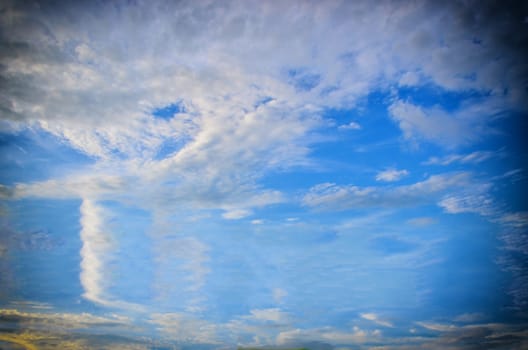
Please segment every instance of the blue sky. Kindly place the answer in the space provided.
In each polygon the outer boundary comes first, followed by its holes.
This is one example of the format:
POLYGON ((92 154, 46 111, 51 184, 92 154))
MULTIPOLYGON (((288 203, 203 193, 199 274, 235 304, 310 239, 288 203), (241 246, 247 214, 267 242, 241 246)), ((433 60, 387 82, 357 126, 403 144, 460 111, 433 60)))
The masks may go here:
POLYGON ((528 43, 528 9, 518 4, 464 1, 407 3, 354 1, 224 2, 121 1, 97 3, 0 1, 0 25, 0 228, 0 346, 8 348, 181 349, 291 348, 324 349, 520 349, 528 345, 527 285, 528 227, 526 130, 528 73, 523 53, 528 43))

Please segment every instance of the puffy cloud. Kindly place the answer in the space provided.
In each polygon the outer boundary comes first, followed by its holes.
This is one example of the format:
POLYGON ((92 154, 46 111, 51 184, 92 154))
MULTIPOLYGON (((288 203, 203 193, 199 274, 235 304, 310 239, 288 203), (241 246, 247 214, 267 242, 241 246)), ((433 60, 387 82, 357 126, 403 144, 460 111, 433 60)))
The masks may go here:
POLYGON ((410 173, 406 170, 388 169, 387 170, 379 172, 376 176, 376 180, 379 181, 391 182, 400 180, 402 178, 408 175, 410 173))
MULTIPOLYGON (((39 9, 11 1, 5 5, 6 19, 2 21, 2 45, 9 49, 1 58, 4 87, 1 102, 8 128, 32 127, 50 132, 77 149, 100 159, 131 159, 152 160, 167 141, 182 144, 175 167, 198 166, 208 176, 231 168, 230 175, 237 173, 240 166, 259 153, 264 165, 275 167, 298 163, 307 154, 303 137, 316 126, 308 116, 328 106, 336 108, 353 105, 354 101, 378 87, 380 82, 407 84, 417 84, 417 75, 449 90, 510 91, 512 96, 522 94, 525 69, 516 43, 525 40, 515 21, 505 20, 519 15, 517 9, 505 6, 490 12, 491 5, 475 6, 461 2, 439 5, 427 3, 394 6, 384 2, 373 5, 367 2, 315 4, 220 3, 216 4, 170 3, 160 1, 153 4, 144 2, 115 6, 104 4, 71 4, 63 7, 44 2, 39 9), (167 120, 152 117, 152 111, 182 100, 184 111, 167 120), (445 28, 438 39, 432 37, 438 27, 445 28), (500 46, 502 54, 498 59, 495 53, 500 46)), ((445 135, 448 141, 473 138, 467 125, 446 117, 443 112, 418 110, 401 102, 391 108, 407 136, 421 134, 438 142, 445 135), (440 126, 441 136, 433 137, 431 128, 440 126), (424 113, 434 115, 425 121, 424 113)), ((251 169, 262 165, 249 163, 251 169)))
MULTIPOLYGON (((156 209, 180 202, 203 208, 218 208, 228 211, 223 215, 239 217, 233 210, 250 211, 253 207, 279 202, 281 195, 261 188, 257 182, 266 171, 309 165, 310 134, 323 124, 320 116, 325 108, 353 107, 355 101, 382 85, 418 83, 429 80, 446 89, 490 91, 518 91, 523 64, 514 45, 507 46, 502 59, 495 58, 494 49, 505 45, 490 27, 523 40, 513 24, 498 20, 518 13, 505 7, 490 17, 489 6, 472 7, 459 2, 440 6, 424 3, 393 7, 390 3, 280 4, 253 3, 173 4, 160 1, 153 4, 140 2, 123 6, 104 4, 71 4, 59 7, 50 3, 40 4, 41 10, 16 2, 4 5, 8 20, 1 20, 3 46, 11 48, 0 59, 4 69, 1 73, 5 88, 0 99, 6 130, 30 128, 51 133, 59 140, 95 158, 98 166, 82 169, 87 175, 70 175, 32 184, 20 184, 14 189, 16 198, 31 196, 62 198, 133 194, 149 186, 151 193, 133 201, 156 209), (153 112, 177 102, 181 104, 181 111, 169 118, 156 118, 153 112), (445 29, 437 42, 431 35, 439 25, 445 29), (119 165, 120 173, 115 174, 114 165, 119 165)), ((442 144, 458 145, 475 140, 485 127, 479 116, 486 110, 500 110, 501 102, 488 102, 480 109, 477 104, 465 106, 452 115, 438 108, 425 109, 403 101, 395 101, 389 110, 409 140, 425 139, 442 144)), ((352 122, 342 127, 357 129, 359 124, 352 122)))
POLYGON ((339 126, 339 129, 346 130, 359 130, 361 129, 361 125, 359 123, 352 121, 350 123, 339 126))

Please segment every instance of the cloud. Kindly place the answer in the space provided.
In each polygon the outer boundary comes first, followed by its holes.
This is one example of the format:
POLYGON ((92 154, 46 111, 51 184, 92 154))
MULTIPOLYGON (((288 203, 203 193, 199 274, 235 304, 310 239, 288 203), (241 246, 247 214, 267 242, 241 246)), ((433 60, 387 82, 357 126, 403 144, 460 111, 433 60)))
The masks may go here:
POLYGON ((507 226, 512 226, 518 228, 523 228, 528 226, 528 212, 515 212, 513 213, 506 213, 502 215, 499 219, 500 222, 507 226))
POLYGON ((394 327, 394 325, 390 322, 383 320, 379 319, 378 315, 373 313, 363 313, 359 315, 365 319, 373 322, 379 325, 381 325, 385 327, 394 327))
POLYGON ((166 342, 150 339, 144 336, 146 329, 130 318, 114 314, 99 316, 88 313, 59 313, 49 310, 45 312, 23 312, 16 309, 0 309, 0 320, 4 326, 4 331, 0 333, 0 340, 4 346, 4 342, 21 345, 25 349, 78 349, 96 348, 101 349, 144 350, 156 347, 166 347, 170 345, 166 342))
POLYGON ((419 217, 415 218, 407 220, 407 224, 408 223, 414 226, 425 226, 430 225, 436 222, 436 221, 434 218, 430 217, 419 217))
POLYGON ((452 214, 467 213, 476 213, 482 216, 489 217, 495 216, 497 212, 496 204, 487 192, 473 193, 465 193, 457 195, 449 195, 443 198, 438 204, 439 206, 443 208, 445 212, 452 214))
POLYGON ((437 106, 430 108, 425 108, 405 101, 397 100, 389 108, 389 112, 392 119, 397 122, 406 140, 413 142, 428 141, 447 148, 455 148, 459 146, 471 144, 478 140, 486 133, 490 132, 487 124, 492 120, 494 116, 499 110, 497 106, 493 105, 494 101, 488 102, 483 107, 482 102, 475 102, 474 104, 463 107, 453 113, 448 112, 437 106), (482 118, 484 114, 487 118, 482 118))
POLYGON ((410 173, 406 170, 388 169, 378 173, 376 176, 376 180, 379 181, 391 182, 400 180, 402 178, 408 175, 410 173))
POLYGON ((114 250, 116 250, 115 243, 111 232, 109 232, 105 222, 108 215, 108 210, 106 210, 95 201, 90 199, 83 199, 80 209, 81 219, 81 228, 80 236, 82 243, 80 254, 81 259, 80 268, 80 279, 81 285, 84 290, 83 297, 91 301, 105 306, 140 311, 144 306, 120 300, 111 295, 108 291, 111 281, 108 277, 110 276, 112 262, 115 262, 114 250))
POLYGON ((338 331, 326 328, 310 329, 295 329, 282 332, 277 335, 277 344, 282 345, 302 344, 311 341, 321 341, 336 345, 341 344, 346 345, 359 344, 371 342, 379 336, 379 331, 369 331, 363 330, 356 326, 354 326, 348 331, 338 331))
POLYGON ((81 284, 84 290, 84 297, 95 302, 105 304, 105 273, 106 269, 105 262, 105 257, 112 248, 112 243, 109 234, 104 232, 104 217, 103 210, 97 204, 90 200, 84 200, 80 208, 81 214, 81 224, 82 228, 81 235, 82 244, 81 253, 81 267, 80 278, 81 284))
POLYGON ((156 313, 149 316, 149 323, 156 325, 163 334, 165 338, 175 340, 180 343, 207 344, 220 344, 218 341, 218 328, 215 324, 199 319, 190 317, 181 313, 156 313))
POLYGON ((128 329, 132 328, 137 330, 137 325, 134 325, 131 319, 127 317, 114 314, 109 316, 98 316, 87 313, 54 313, 48 312, 44 313, 40 312, 25 312, 14 309, 0 309, 0 320, 15 322, 22 325, 22 328, 35 330, 44 329, 51 331, 71 330, 82 329, 115 328, 128 329))
MULTIPOLYGON (((27 129, 51 135, 58 141, 93 158, 95 165, 33 183, 20 183, 11 188, 0 187, 2 198, 83 198, 81 209, 81 284, 88 299, 100 303, 117 302, 108 292, 105 273, 113 249, 101 202, 110 198, 149 209, 154 217, 185 211, 217 209, 228 219, 243 218, 257 208, 284 201, 287 196, 260 183, 267 173, 309 166, 314 136, 324 124, 324 110, 353 108, 359 100, 380 89, 427 84, 444 92, 476 92, 483 95, 482 100, 465 101, 452 112, 440 106, 427 107, 402 99, 393 100, 388 111, 408 142, 432 142, 448 149, 473 144, 490 130, 489 122, 502 111, 526 106, 526 68, 522 45, 525 41, 525 12, 510 6, 459 1, 446 3, 420 2, 398 3, 357 1, 336 3, 266 2, 131 2, 127 4, 77 2, 32 4, 14 1, 4 3, 0 29, 1 129, 8 134, 27 129), (177 102, 183 104, 182 112, 168 119, 154 117, 153 111, 177 102), (170 151, 163 151, 166 145, 175 145, 170 151)), ((475 180, 468 172, 434 175, 414 185, 367 187, 326 183, 312 187, 301 201, 308 207, 338 209, 383 207, 396 208, 438 203, 449 213, 473 212, 492 216, 493 208, 484 191, 472 196, 475 180)), ((186 293, 198 293, 209 274, 207 245, 196 238, 181 236, 168 241, 155 241, 160 269, 178 273, 188 280, 186 293)), ((188 332, 190 341, 208 341, 215 328, 198 320, 187 325, 178 314, 156 317, 159 325, 178 335, 188 332), (204 328, 205 338, 191 332, 204 328)), ((281 339, 318 337, 331 342, 355 342, 377 334, 353 328, 344 333, 329 329, 283 331, 281 339)), ((156 276, 159 289, 171 294, 182 290, 169 272, 156 276)), ((483 161, 483 154, 439 158, 431 163, 447 164, 483 161)), ((524 225, 524 217, 503 217, 508 226, 524 225)), ((257 315, 274 314, 257 308, 257 315)))
POLYGON ((282 303, 287 296, 288 296, 288 292, 285 290, 281 288, 274 288, 272 292, 273 292, 273 300, 277 303, 282 303))
POLYGON ((465 313, 455 317, 453 320, 456 322, 470 323, 474 323, 482 320, 485 319, 485 315, 481 313, 465 313))
POLYGON ((432 323, 424 322, 417 322, 418 325, 427 329, 430 330, 441 332, 448 332, 457 329, 457 326, 449 324, 432 323))
POLYGON ((311 207, 315 207, 340 209, 374 207, 389 207, 414 206, 429 202, 433 199, 432 195, 439 194, 446 191, 452 192, 465 186, 475 185, 471 180, 471 174, 466 172, 461 172, 457 173, 450 173, 438 175, 433 175, 423 181, 408 185, 393 187, 361 187, 350 185, 346 185, 342 186, 331 183, 325 183, 313 186, 303 198, 303 204, 311 207))
MULTIPOLYGON (((117 8, 108 4, 72 4, 63 7, 41 3, 42 10, 16 3, 6 3, 6 12, 19 14, 1 23, 3 45, 12 49, 0 58, 5 88, 0 103, 4 111, 2 127, 11 132, 26 129, 49 133, 62 142, 92 157, 97 165, 83 169, 83 175, 66 174, 37 183, 19 184, 13 189, 15 199, 33 196, 49 198, 119 197, 155 210, 184 203, 192 207, 223 209, 227 218, 242 217, 233 210, 246 210, 283 201, 282 195, 259 185, 259 181, 267 172, 310 165, 309 154, 314 132, 326 123, 321 116, 327 108, 348 108, 380 86, 432 82, 443 89, 461 91, 524 91, 522 72, 524 62, 513 44, 507 47, 499 59, 492 53, 494 48, 506 46, 490 28, 494 26, 516 38, 519 32, 513 24, 506 25, 498 19, 518 12, 506 7, 490 17, 486 6, 470 9, 461 3, 440 5, 408 4, 401 6, 363 2, 309 5, 252 3, 241 6, 230 4, 157 3, 153 5, 138 2, 117 8), (182 106, 180 113, 169 119, 157 118, 151 112, 175 103, 182 106), (438 25, 446 29, 438 42, 431 37, 438 25), (166 144, 177 145, 171 152, 161 152, 166 144), (468 24, 467 11, 476 13, 468 24), (151 188, 145 196, 136 195, 146 188, 151 188), (474 37, 486 45, 475 45, 474 37), (273 59, 266 58, 273 51, 273 59)), ((504 101, 466 104, 453 115, 439 108, 424 108, 398 99, 388 109, 408 139, 457 145, 476 140, 487 127, 476 117, 488 110, 499 111, 504 101)), ((501 100, 500 94, 493 93, 490 99, 501 100)), ((342 127, 358 128, 356 121, 342 127)))
POLYGON ((397 83, 401 86, 414 86, 419 85, 420 81, 420 79, 419 75, 415 72, 405 72, 401 77, 397 83))
POLYGON ((455 154, 449 155, 442 157, 432 157, 422 164, 429 165, 439 165, 446 166, 454 163, 469 164, 473 164, 482 162, 498 155, 498 152, 484 151, 477 151, 467 154, 455 154))
POLYGON ((339 126, 339 129, 346 130, 359 130, 361 129, 361 125, 359 123, 352 121, 348 124, 346 124, 339 126))
POLYGON ((245 317, 252 320, 263 321, 268 321, 276 323, 286 323, 289 318, 288 314, 284 312, 277 308, 271 308, 267 309, 254 309, 250 311, 251 316, 245 317))
POLYGON ((158 225, 155 230, 160 232, 153 234, 154 238, 153 249, 155 256, 153 263, 155 270, 154 278, 152 282, 158 305, 172 305, 174 296, 178 296, 180 300, 178 305, 184 305, 187 311, 191 313, 202 310, 201 306, 204 302, 207 296, 202 295, 201 291, 211 270, 209 262, 209 246, 197 238, 184 236, 182 232, 174 231, 174 229, 167 231, 158 231, 164 229, 158 225))
MULTIPOLYGON (((42 4, 40 12, 25 4, 7 3, 5 13, 18 13, 8 21, 2 21, 2 43, 10 53, 1 57, 5 85, 1 105, 4 112, 4 127, 10 130, 30 128, 47 132, 73 147, 101 161, 134 160, 149 166, 166 141, 181 144, 161 167, 201 169, 207 184, 255 176, 256 169, 294 166, 306 162, 310 133, 320 125, 317 116, 325 107, 344 108, 378 88, 380 84, 417 83, 416 75, 447 90, 510 91, 508 97, 523 94, 524 61, 517 47, 500 38, 518 38, 521 32, 512 21, 500 21, 519 12, 506 6, 490 16, 488 6, 473 7, 457 2, 449 5, 409 4, 401 6, 363 2, 305 6, 252 3, 243 6, 228 4, 157 3, 153 5, 140 2, 117 8, 108 4, 72 4, 60 7, 50 3, 42 4), (179 100, 185 107, 178 117, 166 120, 152 117, 151 111, 170 105, 179 100), (439 26, 445 29, 440 41, 432 38, 439 26), (503 54, 498 58, 494 53, 499 46, 503 54), (292 23, 278 14, 296 18, 292 23), (273 59, 266 58, 267 52, 274 52, 273 59)), ((390 109, 408 137, 423 136, 437 142, 475 140, 465 118, 449 118, 442 111, 427 110, 399 101, 390 109)))
POLYGON ((228 211, 221 215, 226 219, 234 220, 236 219, 240 219, 248 216, 252 214, 251 211, 246 210, 242 209, 233 209, 235 210, 228 211))

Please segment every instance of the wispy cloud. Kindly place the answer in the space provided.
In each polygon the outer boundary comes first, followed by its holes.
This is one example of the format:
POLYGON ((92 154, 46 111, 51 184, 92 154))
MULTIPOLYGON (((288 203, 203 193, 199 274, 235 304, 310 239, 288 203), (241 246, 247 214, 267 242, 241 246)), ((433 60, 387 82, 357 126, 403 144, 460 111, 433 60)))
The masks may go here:
MULTIPOLYGON (((490 2, 410 2, 404 3, 359 1, 331 2, 168 2, 162 1, 37 3, 6 1, 0 15, 1 132, 14 138, 25 132, 48 136, 50 141, 91 160, 89 164, 34 177, 38 181, 12 180, 0 185, 0 197, 14 207, 36 199, 82 199, 80 210, 80 282, 86 299, 104 307, 135 308, 112 289, 111 271, 118 259, 116 236, 105 201, 138 207, 148 212, 154 223, 144 231, 152 266, 152 301, 158 308, 183 311, 145 315, 152 326, 179 345, 193 343, 232 347, 242 344, 300 344, 306 341, 323 342, 325 346, 436 348, 470 348, 481 335, 489 347, 526 344, 525 335, 520 329, 487 325, 474 328, 430 322, 418 323, 420 334, 440 334, 434 339, 417 336, 408 343, 384 335, 396 329, 363 329, 363 325, 397 327, 376 313, 361 313, 361 325, 331 326, 309 325, 313 319, 299 320, 288 302, 312 293, 322 293, 317 303, 333 294, 315 286, 336 270, 340 286, 355 285, 351 298, 361 298, 381 270, 406 273, 438 258, 430 249, 435 243, 403 238, 393 231, 441 231, 445 214, 475 213, 499 225, 506 255, 500 265, 513 275, 512 299, 519 310, 526 302, 526 236, 527 214, 504 206, 494 196, 496 177, 435 167, 440 172, 403 186, 396 181, 421 173, 408 162, 396 162, 407 169, 389 168, 371 178, 386 163, 368 159, 368 180, 356 174, 320 173, 304 179, 303 172, 325 155, 319 147, 326 133, 349 130, 338 134, 344 153, 351 149, 368 150, 346 164, 371 156, 365 143, 387 146, 385 136, 414 145, 428 144, 419 155, 424 165, 468 167, 502 155, 502 151, 462 150, 465 146, 476 146, 499 126, 492 122, 508 111, 526 111, 526 58, 521 49, 526 39, 525 12, 490 2), (270 231, 261 246, 263 257, 273 243, 278 252, 267 256, 274 263, 239 267, 250 271, 265 292, 236 311, 225 309, 225 323, 213 323, 206 309, 210 276, 225 262, 214 254, 223 249, 235 249, 222 240, 248 223, 250 232, 270 231), (286 287, 283 277, 313 282, 313 289, 286 287), (327 116, 328 111, 354 111, 338 121, 327 116), (270 219, 265 215, 279 203, 284 212, 270 219), (366 226, 391 232, 369 231, 369 235, 352 235, 366 226), (357 209, 358 217, 340 219, 343 210, 357 209), (290 170, 303 181, 289 181, 290 170), (363 111, 365 100, 376 108, 363 111), (438 222, 427 230, 409 226, 423 226, 438 222), (354 112, 367 112, 359 120, 354 112), (274 181, 285 174, 288 181, 274 181), (434 255, 425 263, 426 252, 434 255)), ((12 251, 10 247, 46 247, 47 238, 37 233, 33 244, 17 239, 13 246, 0 241, 1 264, 12 251)), ((76 320, 60 315, 60 322, 34 316, 51 324, 76 320)), ((337 159, 342 152, 327 152, 337 159)), ((32 154, 22 146, 19 154, 32 154)), ((120 323, 113 315, 108 323, 120 323)))
MULTIPOLYGON (((390 115, 398 124, 403 133, 405 139, 412 142, 429 141, 447 148, 452 148, 473 143, 479 139, 486 133, 490 132, 489 126, 485 123, 489 123, 493 116, 500 111, 499 107, 494 105, 495 101, 487 102, 488 106, 482 106, 481 102, 466 106, 455 112, 447 112, 439 107, 425 108, 409 102, 398 100, 392 104, 389 108, 390 115), (483 113, 487 114, 489 118, 482 118, 483 113)), ((466 161, 472 160, 470 156, 466 161)))
POLYGON ((484 151, 477 151, 467 154, 454 154, 441 157, 432 157, 422 164, 429 165, 439 165, 446 166, 454 163, 469 164, 475 163, 479 163, 491 158, 498 156, 499 154, 498 152, 484 151))
POLYGON ((394 325, 392 323, 382 319, 380 319, 378 315, 374 313, 363 313, 359 315, 364 319, 371 321, 379 325, 386 327, 394 327, 394 325))
POLYGON ((471 174, 466 172, 450 173, 431 176, 426 180, 409 185, 405 185, 394 187, 360 187, 351 185, 345 186, 338 185, 331 183, 320 184, 312 187, 303 199, 303 204, 313 207, 332 208, 338 208, 345 209, 350 208, 373 207, 414 206, 433 200, 431 195, 438 194, 467 186, 471 184, 471 174))

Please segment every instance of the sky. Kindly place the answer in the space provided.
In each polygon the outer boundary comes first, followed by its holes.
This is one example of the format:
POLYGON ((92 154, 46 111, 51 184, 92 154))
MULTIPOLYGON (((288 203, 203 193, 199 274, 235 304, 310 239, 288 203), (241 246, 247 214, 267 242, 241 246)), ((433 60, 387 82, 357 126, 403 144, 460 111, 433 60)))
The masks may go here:
POLYGON ((519 1, 110 1, 0 1, 0 348, 5 349, 308 349, 312 350, 483 349, 522 349, 528 347, 528 156, 525 138, 528 127, 528 6, 519 1))

